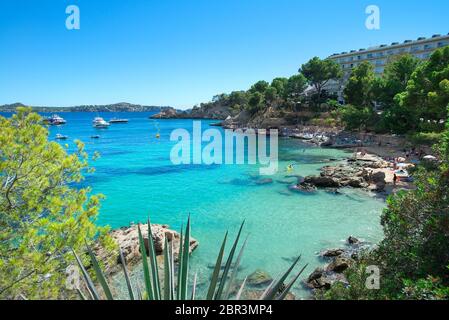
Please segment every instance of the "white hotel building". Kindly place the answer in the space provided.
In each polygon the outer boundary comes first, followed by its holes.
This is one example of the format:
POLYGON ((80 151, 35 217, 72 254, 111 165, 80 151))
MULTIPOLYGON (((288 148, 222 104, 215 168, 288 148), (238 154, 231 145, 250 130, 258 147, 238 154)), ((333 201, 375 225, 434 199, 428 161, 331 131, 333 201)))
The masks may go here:
POLYGON ((346 83, 350 76, 352 69, 361 63, 367 61, 373 64, 375 73, 379 76, 383 74, 386 66, 391 59, 400 55, 406 54, 410 54, 422 60, 428 59, 435 50, 449 45, 449 33, 446 35, 435 34, 430 38, 421 37, 416 40, 407 40, 402 43, 394 42, 389 45, 385 44, 378 46, 365 49, 353 50, 349 52, 336 53, 327 58, 336 61, 342 67, 343 73, 343 78, 339 81, 332 81, 326 86, 326 90, 330 93, 339 95, 339 100, 343 101, 343 90, 346 83))

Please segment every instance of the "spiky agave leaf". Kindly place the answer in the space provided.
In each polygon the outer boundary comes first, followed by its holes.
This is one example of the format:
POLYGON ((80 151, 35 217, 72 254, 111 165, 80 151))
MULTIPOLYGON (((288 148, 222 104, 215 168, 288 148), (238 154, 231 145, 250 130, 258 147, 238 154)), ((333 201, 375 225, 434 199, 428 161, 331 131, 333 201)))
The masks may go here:
POLYGON ((144 281, 147 295, 147 299, 152 300, 154 300, 154 296, 153 291, 150 274, 145 245, 139 223, 138 228, 138 233, 140 249, 142 257, 142 262, 144 277, 144 281))
POLYGON ((248 276, 247 278, 246 276, 240 287, 236 296, 236 300, 240 300, 242 294, 247 281, 248 276))
POLYGON ((181 284, 180 293, 181 291, 180 298, 182 300, 186 300, 187 296, 188 280, 189 265, 190 249, 190 216, 189 216, 187 224, 185 231, 185 234, 183 248, 183 254, 181 264, 181 279, 180 286, 181 284))
POLYGON ((272 284, 268 290, 262 295, 261 300, 274 300, 277 294, 281 288, 284 283, 286 279, 300 260, 302 256, 299 256, 294 262, 291 266, 284 274, 280 279, 272 283, 272 284))
POLYGON ((183 240, 184 236, 183 225, 181 225, 180 240, 179 244, 178 257, 178 264, 177 277, 176 296, 177 300, 180 300, 181 298, 181 289, 180 291, 181 286, 182 268, 183 247, 183 240))
POLYGON ((92 263, 92 266, 95 272, 96 276, 102 287, 107 299, 109 300, 113 300, 113 297, 109 286, 102 271, 96 258, 94 254, 88 245, 86 243, 86 247, 92 263))
POLYGON ((241 224, 241 225, 232 248, 230 252, 224 269, 222 275, 218 289, 214 298, 215 300, 219 300, 222 298, 222 294, 227 280, 227 276, 231 267, 236 248, 239 241, 240 237, 245 221, 241 224))
POLYGON ((87 300, 87 299, 83 293, 78 287, 76 290, 81 300, 87 300))
POLYGON ((300 275, 301 275, 308 265, 307 263, 300 271, 290 282, 283 291, 277 298, 277 300, 284 300, 288 293, 290 291, 294 284, 298 279, 300 275))
POLYGON ((170 300, 175 300, 176 295, 175 290, 175 271, 174 252, 174 241, 171 241, 170 246, 170 256, 171 274, 171 285, 170 296, 170 300))
POLYGON ((192 292, 191 299, 192 301, 195 300, 196 291, 197 281, 197 277, 198 273, 195 273, 192 287, 192 292))
POLYGON ((171 268, 172 268, 170 256, 170 250, 168 242, 167 237, 165 238, 164 249, 164 300, 171 300, 172 282, 173 281, 171 268))
POLYGON ((209 287, 206 299, 208 300, 212 300, 214 296, 216 287, 218 282, 219 275, 221 268, 224 252, 225 247, 227 240, 228 232, 226 232, 224 239, 222 243, 221 248, 218 255, 214 269, 209 287))
POLYGON ((74 250, 72 248, 72 251, 74 255, 78 265, 82 273, 86 283, 89 292, 94 300, 100 300, 100 296, 97 291, 95 286, 90 276, 87 272, 82 263, 81 260, 74 250))
POLYGON ((124 274, 130 299, 131 300, 135 300, 134 294, 130 279, 128 271, 126 266, 126 262, 121 248, 119 248, 119 252, 120 260, 124 274))
POLYGON ((228 300, 231 293, 232 287, 233 284, 236 278, 244 250, 246 246, 249 235, 248 235, 245 240, 243 244, 237 257, 237 259, 233 266, 233 269, 230 278, 228 282, 227 289, 225 293, 224 298, 226 300, 228 300))
POLYGON ((150 219, 149 217, 148 219, 148 235, 149 243, 148 241, 149 249, 149 258, 150 262, 151 278, 153 282, 154 298, 156 300, 161 300, 160 282, 159 278, 157 261, 156 257, 156 253, 153 239, 152 234, 150 219))

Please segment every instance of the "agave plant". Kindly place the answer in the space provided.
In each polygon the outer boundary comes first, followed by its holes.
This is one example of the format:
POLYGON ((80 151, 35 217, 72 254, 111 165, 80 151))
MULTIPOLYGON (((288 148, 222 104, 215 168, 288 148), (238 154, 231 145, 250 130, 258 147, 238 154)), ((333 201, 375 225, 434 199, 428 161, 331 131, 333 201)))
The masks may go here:
MULTIPOLYGON (((119 249, 120 262, 122 266, 130 300, 196 300, 197 275, 195 273, 191 290, 188 290, 188 280, 190 261, 190 216, 185 229, 181 230, 177 269, 175 265, 173 241, 169 243, 165 238, 163 278, 163 284, 160 280, 156 256, 156 252, 152 235, 150 219, 148 222, 148 256, 140 226, 138 226, 138 233, 140 249, 142 256, 142 264, 145 288, 145 293, 141 292, 140 288, 133 288, 121 249, 119 249)), ((238 270, 247 242, 246 238, 236 257, 236 252, 244 224, 243 222, 234 241, 226 261, 223 266, 224 254, 228 236, 226 231, 215 265, 205 299, 210 300, 230 300, 236 279, 238 270)), ((308 265, 303 266, 298 273, 285 285, 287 279, 301 259, 300 255, 285 273, 277 279, 273 280, 260 297, 261 300, 283 300, 308 265)), ((82 273, 87 288, 88 296, 87 298, 82 291, 78 289, 78 293, 82 299, 102 300, 103 296, 99 294, 95 284, 83 265, 78 255, 73 251, 78 265, 82 273)), ((114 299, 111 289, 92 250, 86 245, 96 277, 104 292, 104 296, 109 300, 114 299)), ((239 288, 235 297, 238 301, 244 292, 247 278, 245 278, 239 288)))

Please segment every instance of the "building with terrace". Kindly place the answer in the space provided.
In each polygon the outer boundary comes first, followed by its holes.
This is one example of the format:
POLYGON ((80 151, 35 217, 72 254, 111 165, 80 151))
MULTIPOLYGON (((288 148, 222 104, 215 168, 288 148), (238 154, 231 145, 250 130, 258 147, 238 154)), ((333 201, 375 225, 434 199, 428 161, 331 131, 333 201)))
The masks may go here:
POLYGON ((436 34, 429 38, 421 37, 416 40, 406 40, 402 43, 396 42, 389 44, 383 44, 378 46, 365 49, 353 50, 349 52, 336 53, 327 58, 339 63, 343 71, 343 78, 338 81, 330 81, 326 87, 326 89, 329 93, 338 95, 340 101, 343 101, 343 90, 351 74, 351 70, 367 60, 373 65, 375 74, 381 77, 387 64, 395 57, 405 54, 410 54, 422 60, 427 60, 435 50, 449 45, 449 33, 445 35, 436 34))

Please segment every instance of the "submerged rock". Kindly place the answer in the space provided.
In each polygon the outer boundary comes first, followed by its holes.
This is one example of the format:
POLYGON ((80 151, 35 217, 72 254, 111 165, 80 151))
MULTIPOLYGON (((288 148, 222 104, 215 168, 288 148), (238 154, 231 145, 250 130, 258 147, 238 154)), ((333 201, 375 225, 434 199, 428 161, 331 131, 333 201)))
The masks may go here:
POLYGON ((340 186, 339 182, 331 177, 327 176, 309 176, 305 177, 304 181, 301 185, 303 184, 310 185, 320 188, 337 188, 340 186))
POLYGON ((341 255, 346 251, 343 249, 339 248, 337 249, 330 249, 326 250, 321 253, 320 252, 320 256, 325 257, 336 257, 341 255))
POLYGON ((272 277, 265 271, 261 270, 257 270, 250 275, 249 274, 247 281, 248 285, 253 286, 260 286, 267 285, 273 281, 272 277))
POLYGON ((360 242, 359 239, 356 238, 352 236, 350 236, 347 240, 348 243, 352 245, 353 244, 358 244, 360 242))
POLYGON ((264 178, 266 179, 260 179, 255 182, 257 186, 258 185, 264 185, 271 184, 273 183, 273 179, 269 178, 264 178))
POLYGON ((310 184, 302 183, 301 184, 289 186, 289 190, 295 192, 308 193, 312 193, 316 191, 316 187, 310 184))

